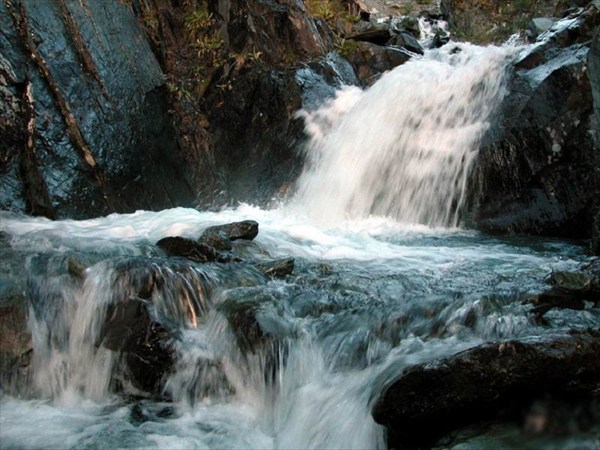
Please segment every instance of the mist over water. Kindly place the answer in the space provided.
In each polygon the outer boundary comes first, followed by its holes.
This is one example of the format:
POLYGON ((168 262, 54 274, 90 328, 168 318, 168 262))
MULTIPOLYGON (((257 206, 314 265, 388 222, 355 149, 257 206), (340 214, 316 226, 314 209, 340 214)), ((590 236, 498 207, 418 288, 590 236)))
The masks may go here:
POLYGON ((464 201, 466 185, 470 167, 477 154, 478 146, 506 92, 507 62, 515 48, 482 47, 466 44, 452 44, 427 53, 420 59, 412 59, 400 67, 383 75, 377 83, 365 91, 352 87, 341 90, 333 101, 317 111, 302 112, 310 140, 307 145, 308 163, 298 182, 298 191, 292 203, 314 220, 332 225, 346 219, 364 218, 373 215, 389 217, 403 222, 448 227, 457 226, 464 201))

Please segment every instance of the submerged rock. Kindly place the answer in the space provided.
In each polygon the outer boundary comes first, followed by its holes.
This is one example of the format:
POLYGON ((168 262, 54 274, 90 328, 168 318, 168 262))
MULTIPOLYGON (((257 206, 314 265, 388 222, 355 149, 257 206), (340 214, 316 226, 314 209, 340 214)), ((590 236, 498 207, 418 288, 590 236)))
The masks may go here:
POLYGON ((406 369, 399 379, 390 385, 374 406, 373 413, 375 421, 386 426, 388 433, 388 446, 398 448, 409 448, 432 445, 439 437, 454 428, 470 423, 476 423, 497 413, 499 409, 511 404, 521 405, 548 394, 590 394, 600 389, 600 332, 590 331, 532 339, 516 340, 484 345, 444 358, 406 369))
POLYGON ((120 353, 121 368, 122 372, 119 376, 122 386, 126 391, 129 383, 137 390, 154 395, 160 395, 166 375, 172 371, 174 362, 174 350, 171 339, 173 334, 166 328, 151 318, 148 302, 134 297, 108 306, 105 318, 98 339, 98 344, 109 349, 120 353))
POLYGON ((286 258, 273 261, 257 263, 256 267, 268 277, 279 278, 283 278, 288 275, 292 273, 294 269, 295 261, 293 258, 286 258))

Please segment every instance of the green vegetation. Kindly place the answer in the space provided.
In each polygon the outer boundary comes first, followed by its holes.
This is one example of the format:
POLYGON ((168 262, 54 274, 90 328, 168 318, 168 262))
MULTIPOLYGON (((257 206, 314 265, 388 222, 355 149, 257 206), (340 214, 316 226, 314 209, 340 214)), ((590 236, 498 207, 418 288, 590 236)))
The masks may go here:
POLYGON ((334 20, 336 16, 336 6, 338 6, 337 1, 335 4, 333 0, 305 0, 305 4, 307 8, 308 13, 313 16, 324 20, 330 22, 334 20))
POLYGON ((185 18, 185 28, 188 39, 192 42, 196 42, 200 36, 208 31, 215 23, 214 19, 211 13, 209 13, 206 4, 202 4, 188 14, 185 18))
POLYGON ((359 44, 354 40, 350 39, 346 39, 338 35, 335 40, 334 45, 336 50, 341 57, 347 58, 354 54, 358 52, 360 48, 359 44))

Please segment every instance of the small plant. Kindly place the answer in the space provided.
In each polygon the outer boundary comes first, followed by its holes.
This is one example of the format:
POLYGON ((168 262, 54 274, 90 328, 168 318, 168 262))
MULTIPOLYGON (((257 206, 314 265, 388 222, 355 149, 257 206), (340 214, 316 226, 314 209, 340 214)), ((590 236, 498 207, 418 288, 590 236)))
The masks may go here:
POLYGON ((198 7, 185 17, 185 27, 188 39, 193 42, 196 41, 199 35, 207 30, 215 24, 213 16, 210 12, 209 14, 206 4, 198 7))
POLYGON ((192 101, 193 97, 192 93, 183 86, 175 83, 169 82, 167 86, 168 91, 175 96, 178 100, 183 101, 192 101))
POLYGON ((336 15, 336 9, 334 5, 332 0, 306 0, 305 4, 309 13, 313 16, 324 20, 330 22, 334 20, 336 15))
POLYGON ((198 58, 209 61, 208 62, 212 65, 216 64, 218 60, 219 52, 221 49, 223 44, 223 40, 219 37, 214 35, 204 35, 197 38, 193 45, 195 51, 196 51, 198 58))
POLYGON ((359 44, 354 40, 350 39, 346 39, 338 35, 336 35, 334 46, 339 55, 346 59, 360 50, 359 44))

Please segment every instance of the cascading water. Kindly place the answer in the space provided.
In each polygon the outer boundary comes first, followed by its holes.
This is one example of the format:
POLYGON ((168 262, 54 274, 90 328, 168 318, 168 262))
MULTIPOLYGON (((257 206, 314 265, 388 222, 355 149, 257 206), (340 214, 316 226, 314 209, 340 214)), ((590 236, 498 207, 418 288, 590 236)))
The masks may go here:
MULTIPOLYGON (((407 367, 461 351, 487 340, 545 334, 547 329, 530 321, 527 307, 519 300, 543 288, 543 277, 552 270, 573 268, 587 257, 579 246, 552 241, 495 238, 464 230, 431 228, 457 225, 467 173, 498 102, 504 94, 504 69, 510 50, 462 45, 434 51, 389 73, 367 91, 345 88, 331 104, 304 116, 311 139, 308 167, 290 204, 269 212, 245 205, 213 214, 184 209, 110 216, 93 220, 54 222, 2 213, 0 217, 11 251, 0 255, 0 268, 7 279, 18 280, 26 266, 33 338, 32 384, 20 392, 5 384, 0 402, 0 445, 1 449, 94 448, 386 448, 385 432, 371 417, 371 408, 383 389, 407 367), (152 243, 173 234, 196 239, 207 226, 248 218, 259 221, 261 229, 255 244, 235 243, 235 251, 248 262, 198 264, 178 259, 166 259, 152 243), (295 272, 284 280, 270 280, 257 268, 265 259, 295 257, 295 272), (77 270, 77 260, 88 269, 77 270)), ((586 328, 598 322, 598 311, 559 313, 564 326, 586 328)))
POLYGON ((293 202, 311 217, 325 223, 334 224, 345 219, 363 218, 372 215, 386 216, 408 223, 417 223, 433 226, 457 226, 464 199, 469 168, 477 154, 478 145, 506 91, 506 68, 511 49, 459 44, 428 52, 422 59, 413 60, 386 74, 366 92, 356 88, 346 88, 328 105, 316 111, 302 113, 310 140, 307 146, 308 164, 298 183, 298 192, 293 202))

